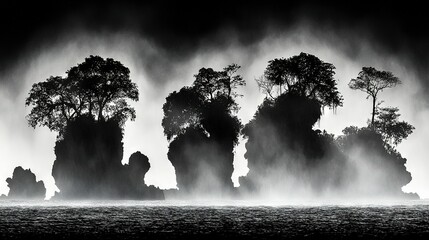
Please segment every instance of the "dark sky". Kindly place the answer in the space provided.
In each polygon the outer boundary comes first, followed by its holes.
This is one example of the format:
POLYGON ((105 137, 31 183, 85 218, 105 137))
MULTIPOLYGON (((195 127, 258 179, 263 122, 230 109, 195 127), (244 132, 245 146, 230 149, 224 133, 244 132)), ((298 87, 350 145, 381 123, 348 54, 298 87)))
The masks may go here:
POLYGON ((75 32, 105 33, 127 31, 138 34, 147 39, 164 52, 169 64, 189 58, 199 48, 221 48, 228 43, 221 32, 227 30, 235 35, 239 43, 245 46, 254 44, 273 32, 286 32, 299 23, 304 22, 314 30, 316 37, 328 29, 338 39, 344 39, 347 43, 344 51, 352 58, 360 41, 364 39, 380 51, 392 54, 416 70, 419 77, 429 90, 429 62, 428 58, 429 48, 429 15, 425 6, 413 4, 409 1, 403 2, 388 1, 376 3, 354 2, 344 1, 340 3, 312 3, 304 1, 268 1, 232 3, 226 1, 191 3, 184 3, 164 1, 149 4, 100 1, 88 3, 84 1, 69 1, 63 4, 56 1, 8 1, 2 4, 0 18, 1 37, 0 42, 0 75, 6 71, 36 48, 53 44, 61 39, 61 36, 75 32))

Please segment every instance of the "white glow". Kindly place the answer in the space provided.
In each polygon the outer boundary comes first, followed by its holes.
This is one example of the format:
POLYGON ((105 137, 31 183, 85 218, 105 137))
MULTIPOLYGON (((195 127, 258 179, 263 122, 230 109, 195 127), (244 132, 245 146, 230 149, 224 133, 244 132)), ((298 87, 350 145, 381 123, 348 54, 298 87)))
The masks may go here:
MULTIPOLYGON (((48 190, 48 199, 56 189, 51 173, 52 165, 55 158, 53 151, 56 135, 45 128, 33 129, 27 126, 25 116, 29 110, 24 108, 24 100, 33 83, 41 81, 52 75, 63 75, 66 70, 80 62, 90 54, 113 58, 120 61, 131 70, 131 79, 138 84, 140 95, 140 101, 132 104, 136 108, 137 117, 136 121, 126 123, 124 134, 124 164, 133 152, 140 151, 149 157, 151 168, 146 177, 146 183, 165 188, 172 188, 176 187, 174 169, 167 158, 168 146, 161 124, 163 103, 169 93, 193 82, 193 75, 202 67, 210 67, 220 69, 233 62, 242 66, 241 72, 248 85, 240 91, 245 96, 237 100, 241 108, 238 115, 244 124, 250 120, 264 97, 258 90, 254 79, 262 74, 269 60, 281 57, 289 57, 303 52, 312 53, 324 61, 332 63, 337 67, 336 76, 339 80, 339 89, 345 98, 344 107, 338 109, 336 114, 326 110, 320 124, 321 128, 338 135, 344 127, 352 125, 362 126, 366 124, 370 111, 370 103, 361 92, 350 90, 347 85, 350 79, 356 77, 362 66, 373 66, 380 69, 391 71, 402 80, 404 84, 394 89, 383 92, 381 96, 387 105, 399 107, 402 119, 408 121, 416 127, 415 133, 398 148, 408 160, 407 167, 414 179, 404 190, 418 193, 422 197, 429 197, 429 175, 429 163, 426 159, 426 140, 429 136, 429 128, 425 123, 429 116, 429 107, 423 104, 416 103, 416 99, 423 99, 415 74, 409 69, 404 69, 398 61, 390 56, 380 55, 363 42, 357 58, 351 59, 341 52, 340 48, 320 39, 316 39, 303 28, 292 34, 269 37, 255 45, 243 47, 232 40, 230 46, 224 49, 202 50, 196 49, 195 54, 187 61, 178 63, 163 75, 166 79, 152 79, 145 68, 151 67, 150 58, 160 53, 156 48, 146 41, 133 35, 124 33, 100 36, 80 34, 65 38, 57 44, 45 49, 36 50, 6 75, 0 77, 15 79, 0 86, 0 193, 7 194, 8 189, 4 180, 12 174, 14 168, 20 165, 33 171, 39 180, 43 180, 48 190)), ((233 179, 236 186, 238 177, 247 173, 247 163, 243 156, 245 152, 244 144, 240 143, 236 150, 233 179)))

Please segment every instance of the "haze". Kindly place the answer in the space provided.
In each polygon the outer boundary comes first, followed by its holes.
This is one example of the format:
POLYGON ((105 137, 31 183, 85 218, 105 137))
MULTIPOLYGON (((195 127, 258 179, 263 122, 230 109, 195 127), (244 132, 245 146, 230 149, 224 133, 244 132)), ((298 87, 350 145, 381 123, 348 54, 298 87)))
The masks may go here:
MULTIPOLYGON (((24 106, 24 101, 33 83, 43 81, 50 76, 63 75, 66 70, 80 62, 89 55, 98 55, 113 58, 121 62, 131 70, 131 80, 137 83, 140 93, 140 101, 132 104, 136 108, 137 119, 126 123, 124 134, 124 164, 133 152, 140 151, 149 157, 151 167, 145 178, 146 183, 165 189, 176 188, 174 169, 167 157, 168 143, 162 129, 161 122, 163 116, 162 105, 169 93, 193 82, 193 76, 201 67, 211 67, 218 70, 231 63, 237 63, 242 67, 240 73, 248 84, 242 90, 243 97, 237 100, 241 108, 238 115, 245 125, 252 117, 264 96, 259 90, 254 79, 262 75, 268 61, 275 58, 288 57, 304 52, 314 54, 324 61, 335 64, 339 90, 344 96, 344 107, 338 108, 335 113, 326 109, 320 122, 316 127, 338 135, 345 127, 350 125, 365 126, 371 111, 371 103, 362 92, 350 90, 347 85, 351 78, 355 78, 357 74, 363 66, 371 66, 392 72, 404 82, 401 86, 384 91, 379 98, 385 101, 385 106, 397 106, 401 111, 401 118, 415 126, 416 130, 410 137, 397 147, 407 161, 406 167, 414 179, 403 190, 407 192, 416 192, 423 198, 429 198, 429 175, 429 163, 426 159, 427 146, 426 141, 429 136, 429 127, 426 123, 429 116, 429 108, 426 90, 427 79, 422 78, 421 66, 416 66, 409 55, 387 50, 379 43, 375 44, 370 38, 346 31, 339 31, 331 26, 321 29, 304 18, 282 31, 267 27, 263 34, 249 43, 243 43, 243 32, 226 27, 213 32, 212 38, 202 37, 198 46, 190 50, 187 45, 175 52, 186 52, 180 57, 176 57, 151 37, 129 29, 95 32, 77 26, 66 33, 59 34, 54 41, 43 41, 44 37, 37 37, 25 45, 27 50, 19 55, 16 60, 0 72, 0 194, 7 194, 8 188, 5 179, 11 177, 14 167, 19 166, 32 169, 39 180, 43 180, 47 188, 47 198, 51 197, 57 189, 51 175, 52 165, 55 159, 53 149, 57 135, 45 128, 32 129, 27 123, 25 117, 30 110, 24 106)), ((245 150, 243 141, 235 148, 233 183, 238 186, 238 177, 247 175, 247 163, 244 157, 245 150)))

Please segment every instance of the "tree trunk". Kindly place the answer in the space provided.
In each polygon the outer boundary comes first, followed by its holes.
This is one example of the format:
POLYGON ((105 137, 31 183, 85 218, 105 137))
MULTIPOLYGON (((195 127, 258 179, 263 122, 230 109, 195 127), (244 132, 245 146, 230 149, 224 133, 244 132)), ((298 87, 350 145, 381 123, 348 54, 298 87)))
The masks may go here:
POLYGON ((88 99, 89 103, 88 102, 89 106, 89 110, 88 108, 89 114, 89 116, 95 120, 96 115, 95 117, 93 114, 93 106, 94 108, 92 100, 90 98, 88 99))
POLYGON ((102 113, 104 106, 103 107, 100 103, 100 107, 98 115, 98 121, 104 121, 104 118, 102 113))
POLYGON ((373 101, 372 112, 371 127, 372 130, 375 130, 374 123, 375 119, 376 105, 376 96, 373 96, 373 101))

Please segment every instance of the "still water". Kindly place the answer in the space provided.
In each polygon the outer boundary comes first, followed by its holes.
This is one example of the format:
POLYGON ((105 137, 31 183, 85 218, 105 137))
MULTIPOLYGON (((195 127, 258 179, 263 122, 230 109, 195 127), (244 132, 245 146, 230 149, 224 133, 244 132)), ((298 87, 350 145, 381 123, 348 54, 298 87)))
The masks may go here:
POLYGON ((76 202, 56 202, 46 201, 40 202, 0 201, 0 239, 17 239, 21 238, 42 239, 158 239, 240 239, 283 239, 292 238, 325 239, 375 238, 380 239, 429 239, 429 201, 418 201, 396 202, 384 204, 338 204, 296 203, 292 205, 277 203, 266 204, 262 203, 241 201, 219 202, 159 201, 98 201, 76 202))

